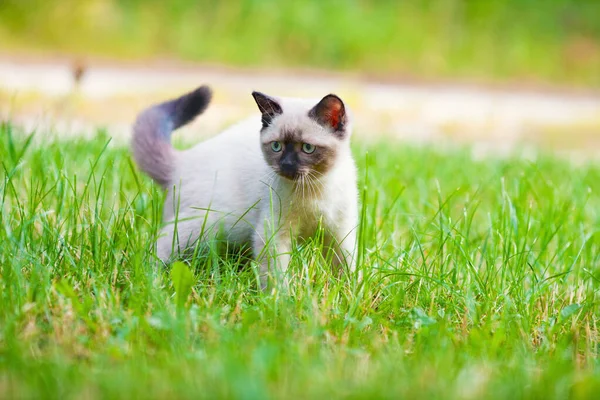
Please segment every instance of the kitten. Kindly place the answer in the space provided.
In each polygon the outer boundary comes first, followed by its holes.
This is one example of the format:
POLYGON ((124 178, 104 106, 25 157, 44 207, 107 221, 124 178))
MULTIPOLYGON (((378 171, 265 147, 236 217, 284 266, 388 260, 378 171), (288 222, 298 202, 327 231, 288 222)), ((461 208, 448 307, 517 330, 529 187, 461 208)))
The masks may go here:
POLYGON ((333 251, 336 267, 345 262, 353 272, 358 218, 358 200, 355 164, 350 151, 351 120, 345 106, 340 98, 330 93, 319 101, 277 98, 257 92, 252 93, 261 115, 238 124, 188 150, 176 152, 170 144, 171 132, 189 122, 205 110, 211 99, 210 88, 203 86, 179 98, 148 108, 139 115, 133 129, 132 151, 139 167, 169 192, 164 205, 163 218, 166 224, 157 243, 157 256, 167 262, 196 246, 222 236, 230 245, 251 247, 254 259, 260 263, 260 284, 265 289, 270 275, 287 285, 286 273, 293 243, 312 236, 323 227, 325 248, 333 251))

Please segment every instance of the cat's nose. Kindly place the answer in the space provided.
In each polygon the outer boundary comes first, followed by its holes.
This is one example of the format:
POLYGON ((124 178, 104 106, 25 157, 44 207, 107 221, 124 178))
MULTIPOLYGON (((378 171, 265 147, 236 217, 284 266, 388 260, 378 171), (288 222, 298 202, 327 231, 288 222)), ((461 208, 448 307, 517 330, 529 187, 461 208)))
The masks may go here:
POLYGON ((296 164, 289 160, 283 160, 280 164, 280 174, 287 178, 292 179, 297 175, 297 168, 296 164))

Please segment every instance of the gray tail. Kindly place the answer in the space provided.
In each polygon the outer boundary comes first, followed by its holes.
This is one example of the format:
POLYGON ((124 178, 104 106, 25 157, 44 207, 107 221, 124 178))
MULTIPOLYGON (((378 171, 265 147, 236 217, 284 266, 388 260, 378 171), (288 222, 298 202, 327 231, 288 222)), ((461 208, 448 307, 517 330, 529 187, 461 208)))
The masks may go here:
POLYGON ((201 86, 195 90, 180 97, 148 108, 139 114, 133 127, 132 150, 134 158, 140 168, 165 189, 171 183, 174 167, 174 151, 172 147, 170 138, 172 131, 190 122, 206 109, 211 99, 211 89, 206 86, 201 86))

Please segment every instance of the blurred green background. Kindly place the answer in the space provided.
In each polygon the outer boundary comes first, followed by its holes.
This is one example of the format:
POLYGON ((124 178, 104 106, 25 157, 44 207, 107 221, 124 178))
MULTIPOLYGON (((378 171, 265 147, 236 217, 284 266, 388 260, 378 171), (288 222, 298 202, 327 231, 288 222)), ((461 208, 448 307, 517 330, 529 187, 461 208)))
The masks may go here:
POLYGON ((0 46, 4 52, 54 52, 125 59, 169 58, 243 66, 276 68, 283 67, 304 67, 356 71, 365 75, 390 78, 445 78, 487 81, 547 83, 565 85, 600 86, 600 0, 420 0, 416 1, 370 0, 315 0, 293 1, 257 0, 216 1, 200 0, 0 0, 0 46))

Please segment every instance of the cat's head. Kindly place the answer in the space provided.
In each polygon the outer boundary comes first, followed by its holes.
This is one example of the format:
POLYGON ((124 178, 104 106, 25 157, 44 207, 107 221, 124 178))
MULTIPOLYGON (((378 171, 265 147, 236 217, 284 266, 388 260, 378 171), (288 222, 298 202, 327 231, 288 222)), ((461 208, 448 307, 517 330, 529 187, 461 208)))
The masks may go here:
POLYGON ((274 171, 284 178, 295 181, 303 177, 318 179, 328 173, 334 165, 340 152, 349 150, 350 125, 349 116, 342 100, 334 94, 330 94, 317 101, 311 103, 304 100, 292 99, 282 99, 271 97, 259 92, 252 93, 262 115, 261 146, 265 160, 274 171))

